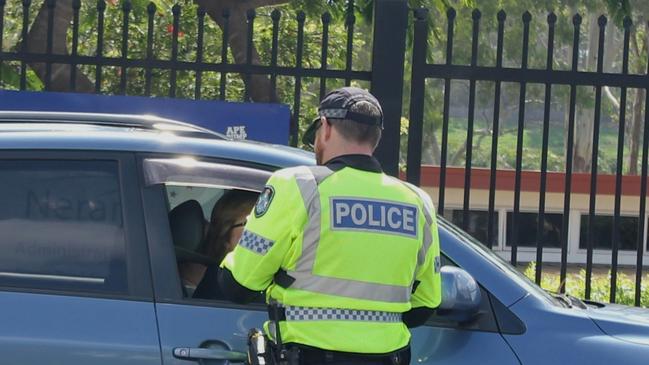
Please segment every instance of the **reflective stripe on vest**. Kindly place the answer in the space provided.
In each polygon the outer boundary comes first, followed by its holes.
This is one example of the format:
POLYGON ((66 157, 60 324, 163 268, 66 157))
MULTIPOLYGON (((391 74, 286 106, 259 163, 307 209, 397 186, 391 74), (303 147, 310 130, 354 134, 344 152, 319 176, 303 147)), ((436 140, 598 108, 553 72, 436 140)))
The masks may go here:
MULTIPOLYGON (((287 273, 296 280, 290 287, 320 293, 357 299, 379 301, 395 303, 404 303, 409 302, 412 290, 411 286, 403 286, 364 282, 355 280, 326 277, 313 274, 313 270, 316 254, 320 239, 321 223, 321 210, 318 183, 331 175, 333 171, 323 166, 301 167, 295 178, 308 214, 308 221, 303 233, 302 252, 296 263, 295 270, 287 273)), ((426 234, 430 237, 430 231, 426 234)))
POLYGON ((420 189, 408 183, 405 183, 399 180, 419 197, 423 204, 424 208, 424 214, 426 222, 424 229, 424 239, 423 244, 418 253, 418 267, 424 264, 428 251, 431 246, 433 242, 432 231, 434 209, 430 204, 429 197, 420 189))
POLYGON ((359 321, 376 322, 397 323, 402 321, 402 315, 398 312, 346 309, 332 308, 300 307, 298 306, 284 306, 286 321, 326 321, 330 320, 335 321, 359 321))

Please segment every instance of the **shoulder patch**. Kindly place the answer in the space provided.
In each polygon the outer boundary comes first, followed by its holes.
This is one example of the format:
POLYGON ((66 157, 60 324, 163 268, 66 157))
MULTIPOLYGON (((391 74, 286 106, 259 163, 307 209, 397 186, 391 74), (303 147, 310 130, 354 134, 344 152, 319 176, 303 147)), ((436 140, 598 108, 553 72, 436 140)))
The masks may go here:
POLYGON ((267 211, 271 203, 274 196, 274 190, 271 186, 267 185, 261 193, 258 199, 254 209, 255 217, 259 218, 264 215, 267 211))

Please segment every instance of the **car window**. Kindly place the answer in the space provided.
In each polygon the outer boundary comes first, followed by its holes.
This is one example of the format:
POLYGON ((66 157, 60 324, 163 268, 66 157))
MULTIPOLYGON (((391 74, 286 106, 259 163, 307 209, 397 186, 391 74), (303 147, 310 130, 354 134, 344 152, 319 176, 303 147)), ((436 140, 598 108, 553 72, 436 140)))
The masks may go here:
POLYGON ((0 264, 0 286, 7 287, 116 293, 127 293, 127 272, 125 256, 125 235, 122 212, 122 204, 117 161, 31 160, 0 160, 0 264))
POLYGON ((224 299, 216 280, 219 265, 226 254, 232 250, 238 242, 249 214, 252 210, 259 194, 248 190, 173 182, 164 184, 168 205, 168 214, 177 267, 183 294, 186 299, 219 300, 224 299))

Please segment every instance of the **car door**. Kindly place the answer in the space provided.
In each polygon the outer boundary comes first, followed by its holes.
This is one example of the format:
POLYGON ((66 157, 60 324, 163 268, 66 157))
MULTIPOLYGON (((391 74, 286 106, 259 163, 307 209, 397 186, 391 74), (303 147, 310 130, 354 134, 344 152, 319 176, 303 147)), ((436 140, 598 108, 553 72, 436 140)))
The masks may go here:
POLYGON ((259 190, 271 174, 267 171, 224 163, 158 156, 141 158, 143 182, 142 192, 154 283, 157 316, 159 325, 163 364, 188 364, 187 359, 206 364, 221 364, 227 361, 243 361, 247 350, 247 337, 249 329, 261 327, 267 316, 264 304, 260 302, 249 305, 236 305, 220 299, 192 299, 191 289, 181 281, 178 268, 188 261, 193 264, 202 263, 209 259, 200 254, 198 247, 201 243, 197 237, 201 229, 200 221, 207 225, 213 208, 225 192, 235 190, 259 190), (184 208, 190 203, 200 204, 199 211, 184 208), (183 210, 180 215, 175 213, 178 208, 183 210))
POLYGON ((0 155, 0 268, 0 350, 3 364, 160 364, 160 353, 141 209, 138 197, 135 159, 132 154, 83 151, 73 152, 35 151, 31 152, 2 151, 0 155))

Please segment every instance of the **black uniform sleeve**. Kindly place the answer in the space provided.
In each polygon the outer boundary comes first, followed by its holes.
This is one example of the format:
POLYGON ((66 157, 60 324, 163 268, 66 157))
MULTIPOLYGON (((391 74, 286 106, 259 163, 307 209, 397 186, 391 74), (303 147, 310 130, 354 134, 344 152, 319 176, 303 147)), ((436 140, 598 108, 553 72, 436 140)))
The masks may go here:
POLYGON ((402 320, 408 328, 412 328, 417 327, 422 325, 435 313, 435 309, 430 308, 426 307, 418 307, 414 308, 402 314, 402 320))
POLYGON ((223 300, 225 298, 218 284, 218 273, 220 269, 218 265, 209 265, 205 273, 199 284, 194 292, 192 297, 200 299, 223 300))
POLYGON ((240 284, 236 281, 231 271, 225 267, 221 267, 218 271, 217 279, 218 281, 218 285, 225 299, 240 304, 245 304, 254 301, 259 298, 262 292, 251 290, 240 284))

